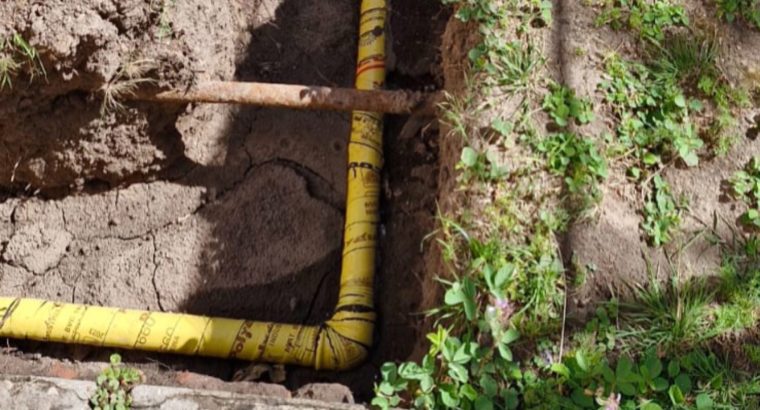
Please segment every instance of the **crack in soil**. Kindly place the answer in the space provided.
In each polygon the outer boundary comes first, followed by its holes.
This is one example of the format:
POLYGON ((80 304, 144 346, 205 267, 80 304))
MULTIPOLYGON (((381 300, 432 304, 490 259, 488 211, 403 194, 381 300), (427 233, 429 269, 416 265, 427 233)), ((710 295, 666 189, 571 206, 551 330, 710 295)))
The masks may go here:
POLYGON ((151 282, 154 289, 156 300, 160 310, 164 313, 166 311, 162 304, 161 299, 161 295, 159 290, 157 284, 156 278, 159 265, 157 257, 158 251, 158 247, 155 233, 151 233, 151 237, 153 246, 153 253, 152 258, 154 266, 151 282))

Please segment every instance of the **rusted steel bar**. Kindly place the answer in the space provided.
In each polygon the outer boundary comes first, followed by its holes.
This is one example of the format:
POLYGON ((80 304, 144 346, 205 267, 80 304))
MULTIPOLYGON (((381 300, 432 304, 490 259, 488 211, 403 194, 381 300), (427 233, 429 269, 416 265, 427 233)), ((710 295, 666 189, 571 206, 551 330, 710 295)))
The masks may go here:
POLYGON ((441 101, 441 95, 406 91, 376 90, 363 90, 344 88, 248 82, 233 82, 211 81, 195 85, 185 90, 139 91, 130 98, 138 100, 179 103, 225 103, 314 110, 349 111, 364 111, 399 114, 434 114, 436 105, 441 101))

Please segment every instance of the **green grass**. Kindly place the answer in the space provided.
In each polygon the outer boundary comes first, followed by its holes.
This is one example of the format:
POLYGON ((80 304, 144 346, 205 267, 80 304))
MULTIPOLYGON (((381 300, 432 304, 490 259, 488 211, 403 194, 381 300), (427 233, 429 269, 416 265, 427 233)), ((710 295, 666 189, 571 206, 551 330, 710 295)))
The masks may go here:
POLYGON ((0 91, 6 88, 12 88, 13 83, 13 79, 23 72, 28 76, 30 82, 39 76, 46 77, 46 72, 39 53, 36 48, 30 45, 26 39, 19 33, 15 33, 7 39, 0 39, 0 91))
POLYGON ((686 351, 716 336, 710 329, 708 317, 708 304, 715 299, 714 291, 709 290, 704 281, 698 279, 684 281, 674 274, 663 286, 655 278, 646 286, 639 289, 634 300, 619 304, 624 328, 618 335, 628 351, 644 351, 657 348, 660 352, 669 355, 686 351))
POLYGON ((760 30, 760 0, 716 0, 718 8, 718 16, 731 23, 741 18, 756 28, 760 30))

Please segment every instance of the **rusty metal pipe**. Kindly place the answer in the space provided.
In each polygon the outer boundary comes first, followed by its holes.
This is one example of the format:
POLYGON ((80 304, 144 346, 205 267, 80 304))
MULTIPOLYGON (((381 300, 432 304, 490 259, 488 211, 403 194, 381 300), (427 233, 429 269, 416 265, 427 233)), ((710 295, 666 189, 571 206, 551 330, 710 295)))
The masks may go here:
POLYGON ((311 110, 350 111, 362 111, 397 114, 434 114, 436 105, 442 100, 440 94, 376 89, 372 90, 267 83, 210 81, 195 85, 185 90, 174 90, 152 91, 142 90, 129 97, 130 99, 172 103, 224 103, 311 110))

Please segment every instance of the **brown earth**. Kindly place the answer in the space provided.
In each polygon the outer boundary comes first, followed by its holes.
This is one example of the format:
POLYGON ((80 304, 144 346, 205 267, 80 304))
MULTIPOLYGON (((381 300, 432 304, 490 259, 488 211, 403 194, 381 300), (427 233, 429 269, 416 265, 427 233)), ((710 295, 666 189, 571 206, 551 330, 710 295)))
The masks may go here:
MULTIPOLYGON (((101 113, 102 89, 124 81, 123 70, 149 61, 145 75, 163 86, 181 86, 212 79, 275 82, 352 87, 359 8, 356 1, 261 0, 252 2, 131 0, 127 1, 9 1, 0 4, 0 38, 17 31, 40 51, 47 78, 17 78, 0 98, 0 294, 82 303, 298 323, 317 323, 329 316, 337 296, 349 117, 345 113, 301 112, 263 108, 202 105, 179 106, 129 102, 124 110, 101 113)), ((348 385, 359 399, 368 398, 378 366, 388 360, 403 360, 420 352, 413 342, 424 339, 424 320, 418 313, 430 305, 433 270, 426 268, 422 240, 434 228, 438 159, 437 124, 428 119, 388 118, 383 219, 377 289, 379 315, 378 342, 368 363, 353 371, 339 374, 287 368, 285 385, 292 390, 311 382, 336 382, 348 385)), ((448 16, 436 0, 392 3, 390 88, 440 88, 438 46, 448 16)), ((0 365, 5 373, 93 376, 109 352, 84 347, 8 341, 0 365)), ((140 367, 151 383, 182 384, 187 370, 226 380, 251 380, 253 371, 246 363, 123 352, 126 361, 140 367)), ((265 388, 244 382, 252 392, 265 388)))

